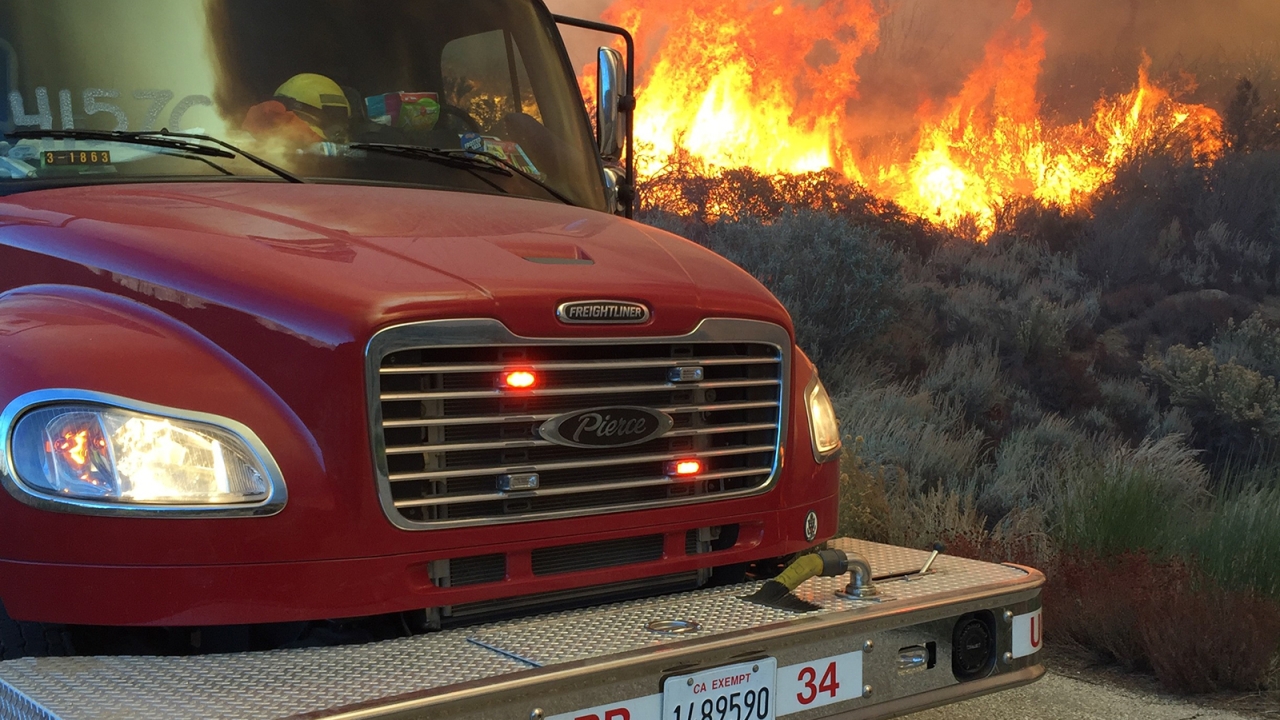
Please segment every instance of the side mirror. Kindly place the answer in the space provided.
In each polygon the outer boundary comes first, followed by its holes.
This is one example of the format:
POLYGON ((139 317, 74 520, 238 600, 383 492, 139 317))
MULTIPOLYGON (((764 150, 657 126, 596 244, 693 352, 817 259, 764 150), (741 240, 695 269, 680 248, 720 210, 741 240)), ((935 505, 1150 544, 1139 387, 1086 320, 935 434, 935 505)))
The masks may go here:
POLYGON ((603 170, 607 211, 611 214, 623 214, 626 209, 623 204, 623 189, 628 185, 624 170, 615 166, 607 166, 603 170))
POLYGON ((601 47, 598 52, 598 82, 596 102, 597 124, 597 141, 599 150, 606 163, 617 163, 622 156, 625 131, 621 101, 625 94, 626 67, 621 53, 611 48, 601 47))

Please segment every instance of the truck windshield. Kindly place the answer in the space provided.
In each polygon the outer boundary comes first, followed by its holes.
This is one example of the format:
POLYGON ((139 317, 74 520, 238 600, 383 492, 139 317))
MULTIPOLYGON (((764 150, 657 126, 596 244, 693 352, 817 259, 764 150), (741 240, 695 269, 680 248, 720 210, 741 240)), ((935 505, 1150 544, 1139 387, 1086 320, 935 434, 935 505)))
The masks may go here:
POLYGON ((522 196, 601 209, 605 204, 600 168, 577 88, 548 13, 538 0, 85 0, 0 0, 0 193, 52 186, 105 182, 222 179, 284 180, 248 156, 262 158, 307 181, 405 185, 522 196), (200 135, 230 143, 244 154, 192 151, 200 135), (183 133, 182 142, 140 142, 134 133, 183 133))

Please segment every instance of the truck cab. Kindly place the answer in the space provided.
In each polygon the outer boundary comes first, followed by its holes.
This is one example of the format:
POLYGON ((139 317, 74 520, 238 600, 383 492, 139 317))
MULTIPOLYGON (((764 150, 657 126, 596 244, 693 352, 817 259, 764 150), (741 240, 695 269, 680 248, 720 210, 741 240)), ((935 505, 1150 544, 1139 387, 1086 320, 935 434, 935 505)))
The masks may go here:
POLYGON ((744 271, 693 243, 629 220, 627 68, 616 50, 602 49, 595 123, 588 115, 553 16, 538 0, 460 3, 438 0, 0 0, 0 129, 0 622, 31 641, 5 645, 5 657, 66 651, 187 653, 323 643, 339 618, 369 618, 377 638, 504 616, 733 582, 830 539, 836 527, 839 433, 829 399, 778 301, 744 271))

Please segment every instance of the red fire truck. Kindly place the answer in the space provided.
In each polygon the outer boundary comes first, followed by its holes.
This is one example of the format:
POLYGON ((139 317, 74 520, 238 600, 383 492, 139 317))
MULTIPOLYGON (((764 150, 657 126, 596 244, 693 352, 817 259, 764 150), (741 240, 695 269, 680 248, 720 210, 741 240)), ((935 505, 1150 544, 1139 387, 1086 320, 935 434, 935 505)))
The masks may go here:
POLYGON ((1039 572, 833 537, 837 525, 840 434, 831 402, 779 302, 745 272, 697 245, 632 221, 634 58, 602 47, 593 119, 586 113, 557 24, 629 38, 622 29, 551 15, 539 0, 97 0, 0 0, 0 669, 0 718, 420 717, 606 720, 705 720, 889 716, 1030 682, 1041 676, 1039 572))

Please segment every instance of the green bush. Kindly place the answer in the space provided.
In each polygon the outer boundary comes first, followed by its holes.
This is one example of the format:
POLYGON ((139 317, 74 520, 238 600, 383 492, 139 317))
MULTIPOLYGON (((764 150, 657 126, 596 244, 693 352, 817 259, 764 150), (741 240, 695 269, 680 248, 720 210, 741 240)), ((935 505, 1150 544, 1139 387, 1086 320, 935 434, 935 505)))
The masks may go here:
POLYGON ((1256 312, 1248 318, 1238 323, 1233 319, 1228 321, 1228 326, 1217 335, 1211 347, 1219 363, 1235 362, 1271 378, 1280 378, 1280 331, 1264 319, 1261 313, 1256 312))
POLYGON ((1185 409, 1195 428, 1195 440, 1199 446, 1208 449, 1211 461, 1249 456, 1265 450, 1280 436, 1280 393, 1275 379, 1232 361, 1221 363, 1210 348, 1203 347, 1192 349, 1179 345, 1171 348, 1162 355, 1149 355, 1144 364, 1146 371, 1165 386, 1170 402, 1185 409))
POLYGON ((1197 510, 1206 501, 1208 480, 1206 471, 1180 437, 1171 436, 1153 441, 1145 441, 1136 448, 1117 447, 1100 463, 1086 463, 1067 470, 1056 534, 1065 547, 1105 557, 1131 552, 1171 553, 1181 548, 1188 528, 1193 526, 1197 510))
POLYGON ((788 307, 795 322, 798 342, 821 368, 852 352, 866 352, 868 344, 881 334, 894 318, 898 290, 902 284, 901 255, 881 242, 876 231, 836 218, 808 211, 783 215, 767 222, 757 219, 719 223, 709 228, 703 242, 711 249, 737 263, 761 281, 788 307))
POLYGON ((1245 490, 1221 501, 1192 539, 1193 550, 1204 567, 1221 583, 1229 587, 1245 588, 1280 599, 1280 486, 1276 487, 1245 490))

